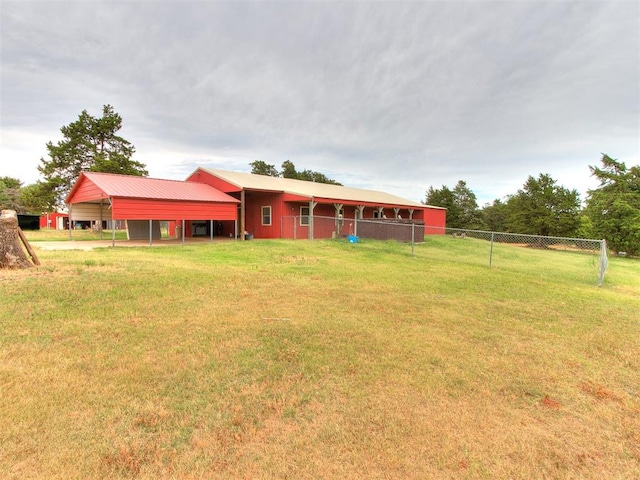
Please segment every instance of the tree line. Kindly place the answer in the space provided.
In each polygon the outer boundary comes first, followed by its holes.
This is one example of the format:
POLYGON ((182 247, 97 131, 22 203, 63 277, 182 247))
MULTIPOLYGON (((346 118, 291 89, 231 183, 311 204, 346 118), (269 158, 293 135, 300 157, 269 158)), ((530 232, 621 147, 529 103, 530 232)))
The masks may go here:
MULTIPOLYGON (((465 181, 460 180, 454 187, 428 188, 424 203, 447 208, 447 227, 554 236, 605 239, 615 252, 624 251, 633 255, 640 255, 640 166, 629 167, 603 153, 600 166, 588 166, 599 182, 599 187, 589 192, 583 209, 578 191, 567 189, 559 184, 548 174, 541 174, 536 178, 529 176, 521 189, 515 193, 479 208, 476 197, 465 181)), ((136 147, 117 134, 122 126, 122 117, 109 105, 104 105, 101 117, 94 117, 84 110, 75 121, 61 128, 63 139, 56 143, 47 142, 48 159, 41 158, 38 170, 42 178, 33 184, 24 186, 20 180, 12 177, 0 177, 0 209, 11 209, 21 213, 34 213, 39 214, 64 208, 64 200, 82 171, 114 173, 142 176, 148 175, 145 165, 132 159, 136 147)), ((319 172, 306 169, 298 171, 291 160, 283 162, 279 171, 274 165, 259 160, 250 163, 252 173, 271 176, 339 185, 341 184, 319 172)))
POLYGON ((603 153, 599 166, 589 166, 591 173, 599 182, 599 187, 588 191, 584 208, 577 190, 570 190, 560 185, 549 174, 541 174, 537 177, 529 176, 521 189, 503 199, 497 199, 481 208, 477 204, 476 196, 464 181, 460 180, 452 189, 444 185, 440 188, 429 187, 426 193, 424 204, 447 208, 447 228, 453 228, 563 237, 606 239, 610 248, 617 253, 623 251, 633 255, 640 255, 640 166, 627 167, 624 163, 603 153))
POLYGON ((251 169, 251 173, 254 174, 293 179, 337 185, 343 185, 319 172, 306 169, 298 172, 295 166, 290 160, 287 160, 281 164, 281 169, 279 172, 274 165, 259 160, 250 163, 251 169))

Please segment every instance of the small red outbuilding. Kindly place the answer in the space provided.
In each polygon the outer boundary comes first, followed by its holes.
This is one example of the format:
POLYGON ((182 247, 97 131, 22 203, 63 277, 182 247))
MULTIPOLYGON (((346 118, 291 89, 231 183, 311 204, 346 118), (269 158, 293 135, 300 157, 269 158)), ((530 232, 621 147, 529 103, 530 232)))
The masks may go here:
POLYGON ((206 221, 235 221, 237 217, 237 205, 239 201, 224 193, 204 183, 167 180, 116 174, 89 172, 82 172, 66 199, 69 209, 70 221, 110 221, 143 221, 178 220, 191 221, 195 220, 206 221))

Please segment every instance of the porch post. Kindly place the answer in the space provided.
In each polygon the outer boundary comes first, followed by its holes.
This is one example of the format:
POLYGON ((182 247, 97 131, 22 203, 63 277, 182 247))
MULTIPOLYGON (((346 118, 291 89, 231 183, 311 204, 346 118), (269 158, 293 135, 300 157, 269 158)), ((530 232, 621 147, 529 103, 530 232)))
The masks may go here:
POLYGON ((152 228, 153 222, 150 218, 149 223, 149 246, 152 246, 153 242, 152 241, 152 228))
POLYGON ((241 193, 241 203, 240 228, 241 230, 240 235, 242 240, 244 241, 244 233, 246 229, 245 220, 245 212, 246 208, 245 203, 245 190, 246 189, 242 188, 241 193))
POLYGON ((365 206, 363 205, 359 205, 355 208, 358 213, 358 215, 354 215, 356 218, 355 222, 354 235, 356 236, 358 235, 357 230, 358 224, 358 220, 360 220, 364 218, 364 210, 365 206))
POLYGON ((408 210, 409 212, 409 219, 413 219, 413 217, 414 209, 410 209, 408 210))
POLYGON ((336 237, 340 237, 341 234, 342 224, 343 219, 340 216, 340 211, 343 207, 345 205, 341 204, 334 203, 335 215, 336 237))
POLYGON ((313 196, 309 202, 309 231, 308 236, 309 240, 313 240, 314 238, 314 216, 313 212, 315 207, 317 204, 314 200, 313 196))
POLYGON ((212 220, 210 220, 210 241, 213 242, 213 235, 214 221, 212 220))

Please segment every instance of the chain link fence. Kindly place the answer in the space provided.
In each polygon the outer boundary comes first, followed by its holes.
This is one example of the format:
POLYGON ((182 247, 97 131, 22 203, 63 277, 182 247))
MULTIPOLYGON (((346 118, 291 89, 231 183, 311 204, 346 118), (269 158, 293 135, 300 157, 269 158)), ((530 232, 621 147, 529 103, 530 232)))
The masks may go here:
MULTIPOLYGON (((484 259, 488 267, 517 268, 516 262, 522 261, 517 255, 513 255, 513 248, 525 248, 540 252, 564 252, 584 255, 585 261, 583 266, 585 275, 593 274, 599 287, 603 284, 608 264, 606 241, 601 240, 533 235, 475 230, 447 228, 425 225, 423 221, 396 219, 347 219, 332 217, 308 216, 283 217, 281 237, 299 239, 346 239, 357 242, 361 239, 394 240, 412 245, 410 254, 414 255, 414 246, 428 240, 430 236, 447 237, 455 241, 469 239, 485 241, 487 246, 487 255, 484 259), (518 258, 512 261, 512 257, 518 258)), ((482 258, 475 255, 474 259, 482 258)), ((540 264, 548 263, 541 260, 540 264)))
POLYGON ((282 225, 281 238, 306 239, 333 239, 355 237, 382 240, 395 240, 405 243, 424 243, 425 234, 434 232, 426 232, 424 222, 420 220, 400 219, 361 219, 315 216, 311 217, 301 216, 283 217, 282 225), (312 234, 309 230, 312 223, 312 234))
POLYGON ((448 235, 455 239, 473 238, 489 242, 488 267, 492 267, 497 257, 496 246, 509 246, 533 249, 576 253, 589 255, 594 261, 589 263, 593 265, 597 271, 597 283, 599 287, 603 284, 608 264, 608 259, 606 241, 602 240, 533 235, 449 228, 441 229, 441 233, 448 235))

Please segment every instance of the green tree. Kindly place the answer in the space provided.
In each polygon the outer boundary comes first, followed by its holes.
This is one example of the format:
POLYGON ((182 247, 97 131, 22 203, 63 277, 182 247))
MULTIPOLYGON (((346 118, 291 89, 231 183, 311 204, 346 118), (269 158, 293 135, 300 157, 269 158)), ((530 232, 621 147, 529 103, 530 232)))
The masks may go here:
POLYGON ((278 171, 275 167, 275 165, 268 164, 263 161, 257 160, 249 164, 252 168, 251 173, 254 174, 270 176, 275 177, 279 177, 280 175, 278 171))
POLYGON ((23 183, 18 179, 13 177, 5 176, 0 178, 0 209, 8 209, 16 211, 18 213, 24 213, 20 197, 20 191, 23 183))
POLYGON ((516 194, 509 197, 506 204, 507 216, 506 222, 507 230, 516 233, 530 234, 546 236, 574 236, 579 226, 580 200, 577 190, 569 190, 556 184, 555 180, 547 174, 540 174, 537 179, 530 175, 523 187, 516 194))
POLYGON ((589 218, 593 233, 599 237, 606 239, 609 247, 616 252, 624 251, 632 255, 640 255, 640 166, 636 165, 629 168, 624 163, 610 157, 606 154, 602 154, 601 167, 590 166, 591 174, 599 180, 600 184, 597 189, 589 191, 584 214, 589 218))
POLYGON ((324 174, 310 170, 297 171, 295 165, 289 159, 282 163, 280 172, 278 172, 274 165, 268 164, 263 161, 257 160, 249 164, 252 168, 251 173, 255 174, 286 178, 322 183, 338 185, 342 185, 342 184, 325 176, 324 174))
POLYGON ((281 176, 284 178, 299 179, 299 175, 296 169, 294 163, 289 160, 287 160, 282 163, 281 168, 281 176))
POLYGON ((477 203, 477 196, 467 187, 466 182, 459 180, 453 190, 454 200, 459 209, 459 222, 461 226, 458 228, 475 229, 480 229, 482 225, 480 214, 477 203))
POLYGON ((447 208, 447 212, 446 227, 451 228, 476 229, 482 227, 480 213, 477 204, 476 196, 468 187, 465 181, 459 180, 453 190, 443 184, 442 189, 434 189, 431 185, 426 193, 425 204, 447 208))
POLYGON ((112 106, 104 105, 101 118, 92 117, 85 109, 75 122, 61 128, 64 139, 55 144, 51 142, 46 144, 50 160, 41 159, 38 169, 44 178, 42 182, 42 191, 47 193, 43 198, 52 199, 53 203, 47 206, 53 208, 63 206, 65 198, 82 171, 91 171, 143 176, 148 175, 145 165, 131 159, 135 149, 132 143, 115 134, 122 128, 122 117, 115 113, 112 106))
POLYGON ((506 231, 507 205, 499 199, 496 199, 490 204, 485 205, 481 211, 481 217, 485 228, 494 232, 502 232, 506 231))
POLYGON ((22 188, 20 194, 21 201, 25 212, 35 214, 41 215, 52 210, 51 206, 56 203, 51 190, 47 188, 47 185, 41 182, 36 182, 36 183, 28 185, 22 188))

